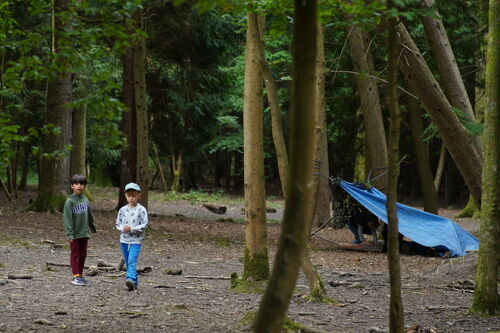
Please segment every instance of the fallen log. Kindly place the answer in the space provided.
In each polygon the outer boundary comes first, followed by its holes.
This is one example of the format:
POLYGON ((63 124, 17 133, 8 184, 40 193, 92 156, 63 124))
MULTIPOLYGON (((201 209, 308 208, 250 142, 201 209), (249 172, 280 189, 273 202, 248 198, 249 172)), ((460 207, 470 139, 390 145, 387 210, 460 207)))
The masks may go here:
POLYGON ((225 214, 227 210, 227 207, 214 204, 210 204, 206 203, 202 206, 214 213, 219 214, 225 214))
POLYGON ((376 243, 368 242, 363 242, 358 244, 352 243, 339 243, 337 244, 338 248, 345 250, 351 251, 370 252, 382 252, 383 246, 384 245, 380 242, 376 243))
POLYGON ((10 279, 14 280, 15 279, 32 279, 33 277, 34 276, 26 275, 18 275, 8 274, 7 278, 10 279))
POLYGON ((228 280, 232 279, 230 277, 222 276, 201 276, 185 275, 184 278, 201 279, 205 279, 222 280, 228 280))

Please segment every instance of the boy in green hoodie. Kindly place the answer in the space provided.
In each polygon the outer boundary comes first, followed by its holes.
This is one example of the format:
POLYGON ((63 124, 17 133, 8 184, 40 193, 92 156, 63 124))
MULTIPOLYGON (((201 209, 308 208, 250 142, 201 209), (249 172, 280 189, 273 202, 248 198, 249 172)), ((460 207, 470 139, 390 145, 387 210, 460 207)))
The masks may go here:
POLYGON ((83 270, 87 253, 87 248, 89 236, 89 231, 95 233, 96 231, 93 217, 90 208, 88 199, 83 193, 87 183, 87 179, 82 175, 76 174, 71 179, 71 187, 74 193, 68 197, 64 206, 63 217, 65 233, 70 245, 70 264, 73 276, 71 283, 75 285, 82 286, 89 285, 89 282, 83 278, 83 270))

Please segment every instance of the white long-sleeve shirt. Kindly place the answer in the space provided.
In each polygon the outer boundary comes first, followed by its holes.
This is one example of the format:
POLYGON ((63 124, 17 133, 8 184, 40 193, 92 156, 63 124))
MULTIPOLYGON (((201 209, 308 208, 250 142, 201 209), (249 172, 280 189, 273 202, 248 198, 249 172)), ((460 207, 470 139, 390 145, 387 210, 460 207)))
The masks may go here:
POLYGON ((124 206, 119 210, 116 222, 116 228, 121 232, 120 239, 120 243, 133 244, 141 244, 145 234, 145 230, 148 224, 148 216, 147 211, 145 207, 139 204, 134 207, 130 207, 129 205, 124 206), (124 232, 123 229, 126 225, 130 225, 130 232, 124 232))

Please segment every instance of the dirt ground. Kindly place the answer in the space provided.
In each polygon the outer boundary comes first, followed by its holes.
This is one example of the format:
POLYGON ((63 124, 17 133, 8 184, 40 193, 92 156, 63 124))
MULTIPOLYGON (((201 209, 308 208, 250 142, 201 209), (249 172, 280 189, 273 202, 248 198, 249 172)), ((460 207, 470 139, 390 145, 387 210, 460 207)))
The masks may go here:
MULTIPOLYGON (((0 332, 243 332, 249 329, 239 322, 245 314, 258 308, 261 295, 231 292, 229 277, 234 271, 241 276, 244 233, 243 215, 239 206, 229 207, 227 215, 217 215, 203 208, 201 204, 183 201, 150 200, 150 224, 139 260, 139 267, 151 266, 152 272, 141 275, 137 292, 126 291, 122 272, 100 272, 95 276, 88 276, 91 286, 80 287, 70 284, 70 267, 47 266, 47 262, 69 264, 69 252, 63 231, 61 215, 29 212, 24 211, 35 192, 22 192, 17 200, 9 202, 0 193, 0 332), (28 275, 32 279, 10 279, 8 275, 28 275), (176 270, 183 270, 181 275, 166 274, 176 270)), ((389 280, 386 254, 337 250, 331 241, 349 242, 352 238, 348 230, 324 230, 312 239, 312 259, 323 279, 329 296, 339 301, 337 305, 309 302, 307 282, 301 273, 289 309, 289 317, 318 331, 335 332, 388 332, 389 280)), ((472 297, 471 282, 474 272, 474 256, 452 259, 403 255, 401 261, 405 326, 421 327, 411 332, 491 332, 500 330, 500 317, 485 318, 467 313, 472 297)), ((98 260, 114 263, 119 262, 118 234, 114 229, 116 201, 109 196, 116 191, 97 191, 91 205, 99 228, 89 242, 88 265, 97 264, 98 260)), ((269 216, 268 233, 272 258, 275 252, 279 229, 280 209, 269 216)), ((466 219, 457 222, 474 232, 478 229, 478 221, 466 219)), ((441 215, 453 216, 457 210, 442 210, 441 215)))

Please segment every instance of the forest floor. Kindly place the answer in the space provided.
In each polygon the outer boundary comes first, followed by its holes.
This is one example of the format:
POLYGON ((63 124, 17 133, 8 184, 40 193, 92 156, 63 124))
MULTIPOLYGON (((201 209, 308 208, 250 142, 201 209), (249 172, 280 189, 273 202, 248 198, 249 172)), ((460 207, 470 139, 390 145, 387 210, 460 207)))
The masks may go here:
MULTIPOLYGON (((63 231, 61 214, 38 213, 24 211, 35 192, 21 192, 19 199, 9 202, 0 193, 0 332, 245 332, 249 328, 240 322, 245 314, 258 308, 261 294, 231 292, 229 276, 234 272, 241 276, 243 265, 244 228, 241 205, 228 206, 226 215, 217 215, 202 207, 202 203, 194 201, 163 201, 159 195, 150 195, 150 224, 139 260, 139 267, 151 266, 152 272, 140 275, 139 291, 127 292, 122 272, 100 272, 95 276, 86 276, 92 285, 83 287, 71 285, 69 267, 47 266, 47 262, 68 264, 69 252, 63 231), (16 277, 28 276, 32 279, 10 279, 16 277)), ((388 313, 390 289, 386 255, 382 253, 345 251, 337 249, 328 239, 337 242, 349 242, 353 239, 348 230, 325 230, 312 238, 311 256, 325 284, 327 294, 339 302, 335 305, 308 301, 307 281, 301 273, 289 307, 288 316, 299 323, 323 332, 388 332, 388 313)), ((500 317, 485 318, 467 313, 472 299, 471 282, 474 276, 474 254, 463 258, 448 259, 433 257, 401 255, 402 288, 406 327, 415 327, 407 332, 491 332, 500 330, 500 317)), ((117 189, 92 188, 95 199, 91 203, 99 231, 91 236, 87 265, 97 264, 99 259, 112 264, 119 262, 118 233, 114 228, 117 189)), ((270 257, 274 258, 282 210, 280 202, 276 202, 277 213, 268 215, 268 230, 270 257)), ((458 223, 476 233, 480 221, 462 218, 458 223)), ((452 217, 458 210, 440 210, 441 215, 452 217)))

